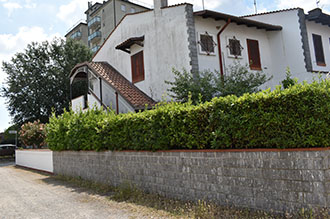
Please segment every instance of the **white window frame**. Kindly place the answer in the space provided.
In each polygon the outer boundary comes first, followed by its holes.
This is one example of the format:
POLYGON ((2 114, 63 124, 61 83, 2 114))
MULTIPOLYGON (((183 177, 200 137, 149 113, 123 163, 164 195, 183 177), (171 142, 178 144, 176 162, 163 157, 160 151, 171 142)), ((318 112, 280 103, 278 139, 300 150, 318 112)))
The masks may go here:
POLYGON ((212 34, 206 31, 207 32, 199 32, 197 33, 198 37, 198 44, 199 50, 199 54, 203 55, 214 56, 216 55, 216 48, 217 44, 215 44, 214 51, 215 52, 206 53, 208 52, 202 51, 202 47, 200 41, 201 43, 201 35, 207 35, 211 36, 214 42, 216 43, 216 35, 214 34, 212 34))
MULTIPOLYGON (((242 49, 241 54, 240 56, 237 56, 230 54, 229 41, 231 39, 233 39, 233 36, 226 36, 226 43, 227 57, 237 59, 235 58, 239 59, 243 59, 243 52, 244 48, 242 49)), ((240 44, 243 48, 242 42, 244 41, 239 37, 235 36, 236 39, 240 41, 240 44)))

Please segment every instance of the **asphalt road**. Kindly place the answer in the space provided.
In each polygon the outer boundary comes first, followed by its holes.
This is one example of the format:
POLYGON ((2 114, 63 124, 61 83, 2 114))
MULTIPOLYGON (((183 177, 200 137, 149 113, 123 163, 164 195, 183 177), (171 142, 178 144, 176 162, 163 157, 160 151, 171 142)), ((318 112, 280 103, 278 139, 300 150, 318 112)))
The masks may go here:
POLYGON ((78 188, 75 188, 46 175, 23 169, 14 167, 14 162, 0 161, 0 219, 23 218, 43 218, 47 219, 60 218, 70 218, 68 219, 82 218, 159 218, 150 215, 146 215, 131 206, 127 208, 127 204, 110 201, 105 197, 93 194, 78 188))

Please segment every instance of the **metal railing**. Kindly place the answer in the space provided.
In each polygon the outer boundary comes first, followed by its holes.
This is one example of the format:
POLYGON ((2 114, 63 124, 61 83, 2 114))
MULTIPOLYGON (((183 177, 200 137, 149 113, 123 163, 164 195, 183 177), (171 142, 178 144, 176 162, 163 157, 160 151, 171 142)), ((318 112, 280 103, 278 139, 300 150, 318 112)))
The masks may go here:
POLYGON ((88 41, 92 41, 99 37, 100 39, 101 37, 101 31, 95 31, 95 32, 91 34, 88 38, 88 41))
POLYGON ((72 39, 74 39, 81 38, 82 34, 80 31, 78 31, 76 32, 69 37, 72 39))
POLYGON ((93 18, 89 21, 88 22, 88 27, 91 27, 96 25, 100 23, 101 22, 101 18, 98 16, 97 16, 93 18))

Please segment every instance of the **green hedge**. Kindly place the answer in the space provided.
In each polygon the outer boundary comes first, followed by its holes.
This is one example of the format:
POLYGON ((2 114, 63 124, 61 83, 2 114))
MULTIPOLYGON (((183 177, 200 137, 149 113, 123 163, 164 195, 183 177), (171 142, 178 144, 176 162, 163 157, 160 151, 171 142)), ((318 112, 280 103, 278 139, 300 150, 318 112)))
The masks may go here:
POLYGON ((325 80, 309 84, 299 84, 284 90, 279 88, 273 91, 269 90, 253 94, 246 94, 241 97, 231 96, 215 98, 210 102, 195 106, 188 103, 183 104, 177 103, 160 104, 156 109, 138 113, 132 113, 116 115, 112 112, 106 112, 99 110, 90 110, 84 113, 65 112, 57 117, 53 115, 47 127, 47 142, 52 150, 144 150, 193 149, 249 148, 291 148, 314 147, 330 147, 330 80, 325 80))

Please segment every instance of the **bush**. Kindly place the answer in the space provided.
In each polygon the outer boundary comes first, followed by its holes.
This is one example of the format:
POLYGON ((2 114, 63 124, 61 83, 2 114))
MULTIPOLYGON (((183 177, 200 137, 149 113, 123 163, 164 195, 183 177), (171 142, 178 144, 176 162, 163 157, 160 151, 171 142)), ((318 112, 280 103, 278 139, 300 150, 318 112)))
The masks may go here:
POLYGON ((112 112, 105 112, 101 110, 92 110, 82 113, 66 112, 60 116, 53 115, 47 128, 48 132, 47 141, 51 150, 145 150, 194 149, 248 148, 287 148, 310 147, 330 147, 330 138, 329 134, 330 126, 330 80, 324 80, 310 84, 298 84, 283 90, 279 88, 274 91, 267 90, 258 93, 246 94, 241 97, 231 96, 215 98, 210 102, 194 106, 190 103, 161 103, 154 109, 149 111, 116 115, 112 112))
POLYGON ((26 146, 33 146, 33 148, 40 148, 45 145, 46 133, 45 128, 45 124, 39 122, 41 121, 37 120, 32 123, 30 122, 23 124, 19 133, 20 137, 20 139, 24 144, 26 146))
POLYGON ((228 74, 223 76, 218 72, 205 71, 197 72, 193 74, 184 70, 181 72, 174 69, 173 70, 175 77, 173 82, 167 81, 164 82, 172 86, 168 90, 177 101, 183 102, 187 102, 190 97, 192 101, 195 104, 207 101, 210 101, 213 97, 217 97, 231 95, 241 96, 245 93, 253 93, 259 91, 259 87, 271 79, 273 77, 267 78, 263 72, 250 72, 248 66, 243 66, 236 62, 227 69, 228 74))

